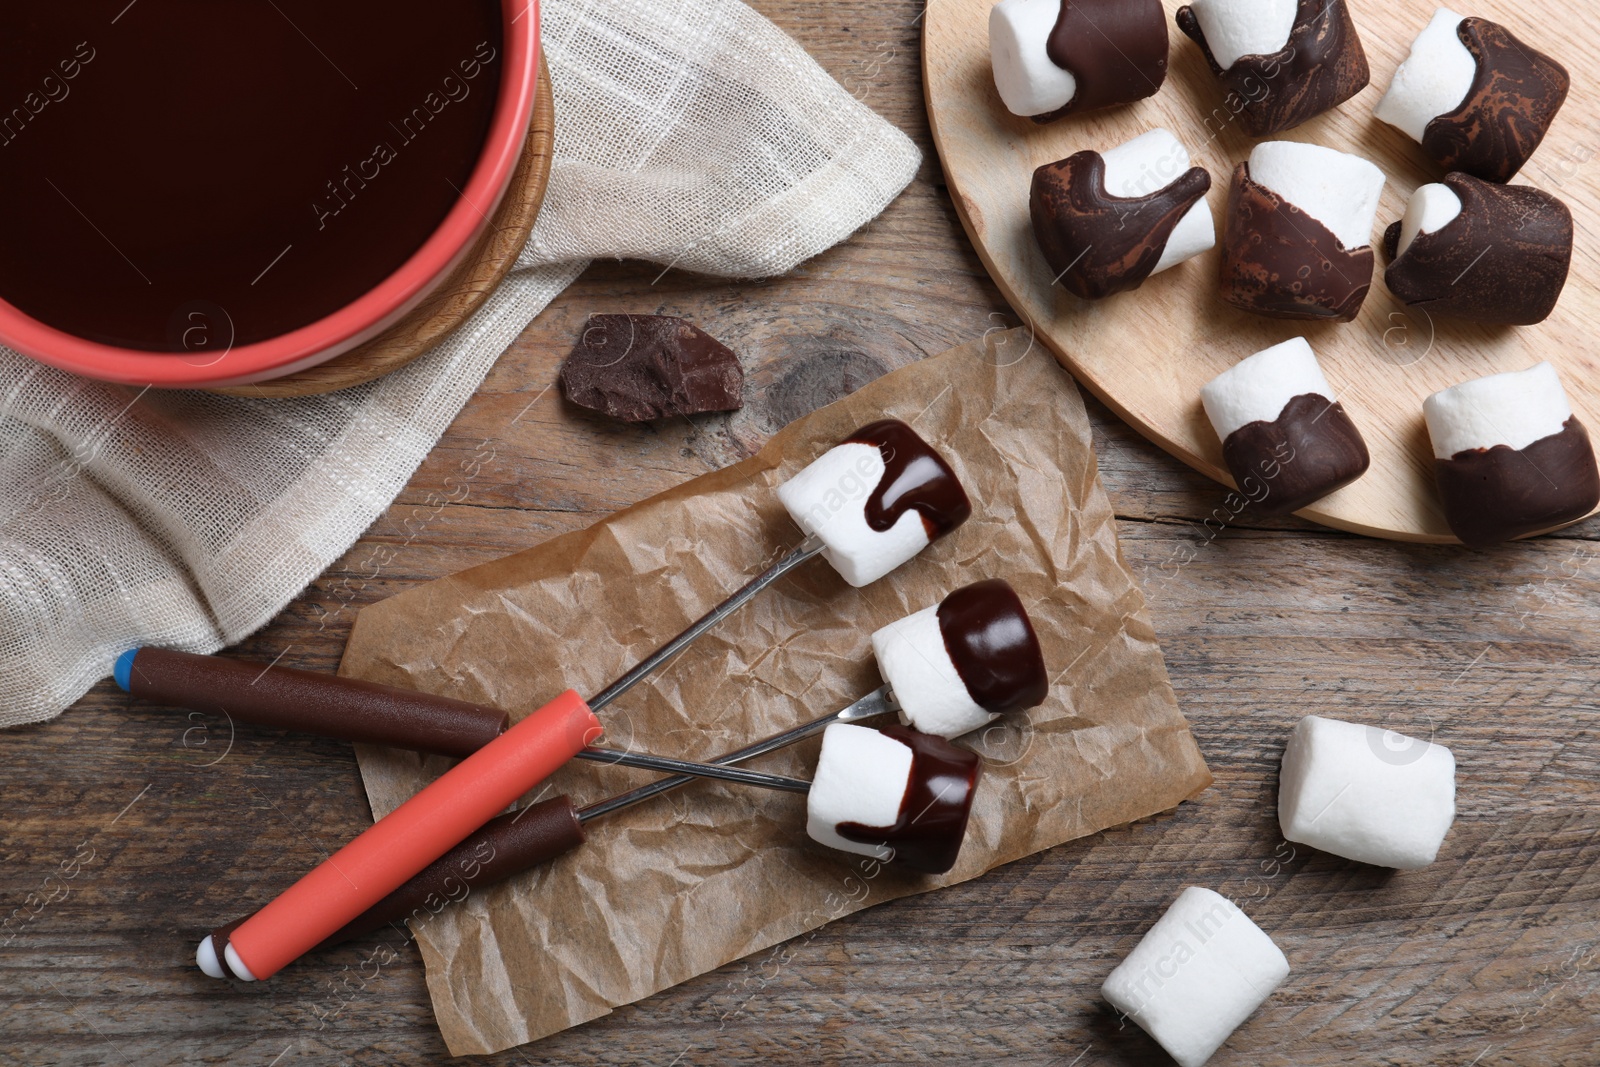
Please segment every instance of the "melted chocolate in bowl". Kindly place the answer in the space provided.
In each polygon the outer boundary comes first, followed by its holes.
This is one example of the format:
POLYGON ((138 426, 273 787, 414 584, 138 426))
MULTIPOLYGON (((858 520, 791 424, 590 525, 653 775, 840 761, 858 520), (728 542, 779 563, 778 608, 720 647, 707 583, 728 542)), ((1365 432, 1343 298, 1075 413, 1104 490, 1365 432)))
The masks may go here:
POLYGON ((308 325, 357 299, 399 268, 435 231, 467 186, 494 116, 503 54, 502 8, 496 0, 342 0, 334 5, 305 0, 219 4, 192 0, 77 0, 69 3, 6 5, 0 19, 0 298, 51 327, 91 340, 135 349, 193 353, 253 343, 308 325))
POLYGON ((883 728, 880 732, 908 745, 914 753, 910 777, 895 825, 887 827, 873 827, 851 822, 839 823, 835 828, 841 837, 866 844, 884 844, 893 850, 892 864, 925 873, 940 874, 954 867, 962 844, 982 763, 976 754, 938 737, 897 725, 883 728))

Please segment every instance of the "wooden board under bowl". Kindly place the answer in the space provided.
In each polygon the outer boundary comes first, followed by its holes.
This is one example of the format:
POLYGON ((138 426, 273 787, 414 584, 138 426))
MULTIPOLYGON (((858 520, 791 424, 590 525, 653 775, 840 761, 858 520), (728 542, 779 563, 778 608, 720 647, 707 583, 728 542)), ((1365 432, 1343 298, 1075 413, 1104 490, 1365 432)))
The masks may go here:
POLYGON ((294 397, 327 393, 368 382, 407 364, 427 352, 476 312, 513 266, 536 222, 548 184, 552 162, 555 125, 553 98, 547 62, 541 57, 538 87, 524 150, 496 213, 471 252, 452 274, 406 316, 375 338, 324 363, 282 377, 251 384, 214 388, 213 392, 242 397, 294 397))
MULTIPOLYGON (((1587 60, 1600 52, 1600 21, 1583 5, 1499 0, 1462 11, 1504 23, 1524 41, 1562 60, 1575 77, 1570 95, 1543 145, 1515 179, 1562 197, 1574 214, 1577 243, 1566 288, 1553 316, 1535 327, 1490 327, 1438 319, 1401 305, 1382 284, 1383 255, 1360 317, 1348 324, 1286 322, 1246 314, 1219 301, 1217 248, 1150 279, 1140 289, 1098 302, 1081 301, 1056 286, 1031 234, 1026 200, 1033 169, 1084 149, 1107 149, 1158 125, 1172 130, 1214 179, 1208 200, 1218 221, 1232 170, 1257 142, 1238 129, 1198 48, 1170 21, 1181 0, 1165 0, 1171 41, 1169 75, 1159 94, 1137 103, 1040 125, 1007 113, 992 82, 986 23, 994 0, 931 0, 924 23, 924 91, 935 141, 958 214, 987 269, 1012 306, 1079 381, 1145 436, 1204 474, 1230 485, 1218 442, 1198 401, 1202 384, 1246 355, 1299 334, 1307 337, 1341 400, 1369 444, 1373 465, 1361 479, 1298 514, 1326 525, 1363 534, 1418 542, 1452 542, 1433 486, 1432 455, 1420 407, 1427 394, 1471 378, 1551 361, 1560 372, 1575 411, 1592 431, 1600 431, 1600 304, 1596 295, 1596 237, 1600 226, 1600 114, 1587 60)), ((1388 177, 1373 237, 1401 214, 1412 190, 1442 174, 1414 142, 1371 114, 1412 41, 1436 10, 1433 0, 1352 0, 1352 12, 1371 66, 1372 82, 1348 103, 1278 138, 1312 142, 1362 155, 1376 163, 1388 177)))

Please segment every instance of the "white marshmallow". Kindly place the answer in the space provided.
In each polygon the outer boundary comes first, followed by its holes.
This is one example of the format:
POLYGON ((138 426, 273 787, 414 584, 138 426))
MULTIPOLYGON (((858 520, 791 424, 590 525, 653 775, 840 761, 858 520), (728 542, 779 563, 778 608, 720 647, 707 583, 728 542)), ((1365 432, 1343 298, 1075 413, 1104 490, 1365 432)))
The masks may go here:
POLYGON ((909 786, 914 756, 909 746, 876 730, 852 724, 834 723, 826 728, 815 775, 807 799, 807 833, 814 840, 829 847, 886 861, 893 857, 893 849, 884 844, 866 844, 841 837, 835 828, 841 823, 855 823, 867 827, 890 827, 896 823, 909 786))
POLYGON ((1406 212, 1402 219, 1397 245, 1396 259, 1403 255, 1420 233, 1435 233, 1451 222, 1461 213, 1463 206, 1459 196, 1448 186, 1441 183, 1430 183, 1418 187, 1409 199, 1406 212))
POLYGON ((827 546, 822 554, 851 586, 860 587, 877 580, 918 554, 931 542, 919 511, 908 509, 889 530, 880 532, 867 525, 865 504, 884 476, 886 467, 879 449, 874 445, 850 442, 832 448, 776 489, 777 496, 798 526, 808 534, 816 534, 827 546))
POLYGON ((1220 440, 1225 441, 1233 432, 1253 422, 1276 420, 1293 397, 1308 394, 1319 394, 1331 402, 1336 399, 1308 342, 1302 337, 1296 337, 1245 358, 1207 383, 1201 390, 1202 404, 1220 440))
MULTIPOLYGON (((1191 168, 1190 156, 1182 143, 1167 129, 1155 128, 1101 154, 1104 165, 1104 188, 1110 196, 1131 198, 1148 196, 1170 185, 1191 168)), ((1157 273, 1212 248, 1215 243, 1214 221, 1205 199, 1201 198, 1185 214, 1174 228, 1151 274, 1157 273)))
POLYGON ((1357 861, 1404 870, 1422 868, 1433 861, 1454 818, 1455 760, 1449 748, 1375 727, 1307 715, 1292 731, 1282 759, 1278 803, 1280 827, 1286 839, 1357 861))
POLYGON ((1272 940, 1226 897, 1199 886, 1186 888, 1128 956, 1104 981, 1101 995, 1153 1037, 1181 1067, 1201 1067, 1237 1027, 1264 1002, 1290 972, 1288 961, 1272 940))
POLYGON ((989 23, 990 49, 995 83, 1004 104, 1015 115, 1029 117, 1053 112, 1067 105, 1075 97, 1076 83, 1073 74, 1056 65, 1047 52, 1047 41, 1061 11, 1060 0, 1002 0, 991 9, 989 23))
POLYGON ((1222 70, 1230 69, 1241 57, 1251 55, 1270 55, 1279 51, 1288 43, 1298 9, 1298 0, 1191 0, 1190 6, 1204 36, 1207 47, 1222 70))
POLYGON ((1430 395, 1422 404, 1435 458, 1449 459, 1460 452, 1503 445, 1518 451, 1538 440, 1561 432, 1572 411, 1554 367, 1546 361, 1522 371, 1503 373, 1472 380, 1430 395))
POLYGON ((219 961, 216 952, 212 935, 207 935, 199 944, 196 951, 196 962, 203 973, 212 978, 217 979, 225 978, 226 974, 219 961))
POLYGON ((985 725, 999 717, 975 702, 951 659, 938 621, 938 606, 933 606, 888 624, 872 634, 872 642, 880 671, 900 706, 900 722, 922 732, 950 739, 985 725))
POLYGON ((1287 141, 1270 141, 1256 145, 1249 158, 1249 174, 1252 179, 1327 227, 1348 251, 1369 245, 1385 177, 1379 168, 1362 157, 1317 145, 1287 141))
POLYGON ((1434 118, 1454 111, 1466 99, 1476 74, 1476 61, 1456 34, 1463 17, 1447 8, 1439 8, 1429 23, 1413 42, 1408 57, 1397 69, 1389 87, 1374 111, 1377 118, 1399 129, 1420 143, 1428 125, 1434 118))

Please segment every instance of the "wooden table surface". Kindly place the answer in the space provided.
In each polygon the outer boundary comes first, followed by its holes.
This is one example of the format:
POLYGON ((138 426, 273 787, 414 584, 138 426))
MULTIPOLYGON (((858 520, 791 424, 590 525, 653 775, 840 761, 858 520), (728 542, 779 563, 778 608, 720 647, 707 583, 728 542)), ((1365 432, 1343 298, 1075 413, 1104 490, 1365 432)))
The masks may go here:
MULTIPOLYGON (((1171 1062, 1098 999, 1099 982, 1186 883, 1229 893, 1288 953, 1293 975, 1212 1061, 1217 1064, 1594 1064, 1600 1061, 1600 749, 1593 682, 1600 667, 1600 523, 1486 553, 1386 543, 1226 510, 1224 490, 1184 468, 1090 401, 1103 476, 1119 516, 1126 560, 1143 582, 1179 695, 1217 784, 1178 812, 1051 850, 959 887, 878 907, 563 1034, 492 1058, 493 1064, 658 1064, 985 1061, 1073 1065, 1171 1062), (1283 843, 1275 819, 1276 768, 1288 726, 1308 712, 1381 724, 1451 745, 1459 762, 1458 820, 1433 867, 1400 876, 1283 843)), ((348 554, 237 654, 332 671, 357 609, 416 583, 532 545, 743 455, 776 427, 892 368, 1016 322, 962 236, 931 148, 918 79, 919 5, 905 0, 756 0, 852 92, 916 139, 928 156, 914 184, 884 215, 845 244, 776 281, 734 284, 638 264, 598 264, 525 331, 387 513, 348 554), (661 312, 692 317, 742 353, 750 374, 743 413, 636 429, 582 415, 547 388, 590 312, 661 312)), ((256 904, 370 821, 349 745, 259 732, 165 709, 136 705, 105 682, 56 722, 0 733, 0 1064, 434 1064, 443 1060, 415 949, 394 939, 393 963, 364 965, 373 943, 346 946, 257 987, 203 979, 190 962, 196 935, 256 904)))

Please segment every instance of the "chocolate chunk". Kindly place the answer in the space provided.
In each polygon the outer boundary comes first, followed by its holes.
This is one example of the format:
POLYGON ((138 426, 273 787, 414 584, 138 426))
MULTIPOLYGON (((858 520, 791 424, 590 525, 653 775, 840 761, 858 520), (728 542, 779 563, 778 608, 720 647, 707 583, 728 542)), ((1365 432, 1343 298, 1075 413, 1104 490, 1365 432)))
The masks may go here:
POLYGON ((1565 68, 1552 58, 1524 44, 1501 25, 1479 18, 1467 17, 1457 27, 1457 35, 1478 64, 1472 85, 1462 104, 1452 112, 1434 118, 1424 130, 1422 149, 1446 170, 1463 172, 1489 181, 1504 183, 1512 178, 1538 147, 1567 96, 1571 81, 1565 68))
POLYGON ((1241 128, 1251 137, 1262 137, 1293 128, 1331 109, 1360 92, 1369 83, 1370 69, 1345 0, 1299 0, 1295 20, 1285 47, 1270 55, 1243 55, 1226 71, 1218 65, 1190 6, 1180 8, 1175 18, 1180 29, 1199 45, 1210 68, 1223 87, 1225 107, 1238 116, 1241 128))
POLYGON ((1035 123, 1048 123, 1065 115, 1127 103, 1154 95, 1165 81, 1168 62, 1168 35, 1161 0, 1062 0, 1060 11, 1047 42, 1047 54, 1054 64, 1072 74, 1076 83, 1073 99, 1056 111, 1031 117, 1035 123))
POLYGON ((1384 251, 1392 261, 1384 273, 1387 287, 1403 303, 1424 308, 1429 313, 1486 323, 1524 325, 1541 322, 1553 311, 1568 276, 1575 227, 1570 211, 1559 199, 1540 190, 1494 184, 1460 173, 1451 173, 1442 181, 1462 202, 1461 214, 1435 232, 1419 232, 1402 256, 1396 257, 1401 224, 1398 220, 1385 230, 1384 251))
POLYGON ((1561 431, 1535 441, 1518 451, 1504 445, 1458 452, 1449 459, 1434 459, 1434 470, 1447 521, 1453 533, 1469 547, 1483 547, 1565 524, 1586 516, 1600 501, 1600 477, 1588 433, 1575 416, 1566 420, 1561 431))
POLYGON ((1275 516, 1300 510, 1358 478, 1369 468, 1370 457, 1362 436, 1341 405, 1315 393, 1292 397, 1275 420, 1250 422, 1231 433, 1223 444, 1223 457, 1240 490, 1255 499, 1251 485, 1265 485, 1267 491, 1255 504, 1262 513, 1275 516))
POLYGON ((1155 268, 1175 227, 1210 188, 1211 178, 1203 168, 1193 167, 1166 187, 1143 197, 1123 198, 1106 193, 1104 159, 1098 152, 1085 150, 1034 171, 1029 201, 1033 232, 1044 257, 1064 289, 1084 299, 1097 299, 1139 287, 1155 268))
POLYGON ((560 379, 565 396, 574 403, 624 421, 640 422, 678 415, 737 410, 742 406, 743 371, 735 353, 684 319, 665 315, 592 315, 581 338, 561 369, 560 379))
POLYGON ((1251 179, 1248 163, 1240 163, 1234 172, 1225 213, 1221 263, 1221 299, 1240 309, 1275 318, 1350 321, 1356 317, 1371 283, 1375 259, 1370 245, 1348 251, 1326 226, 1251 179))

